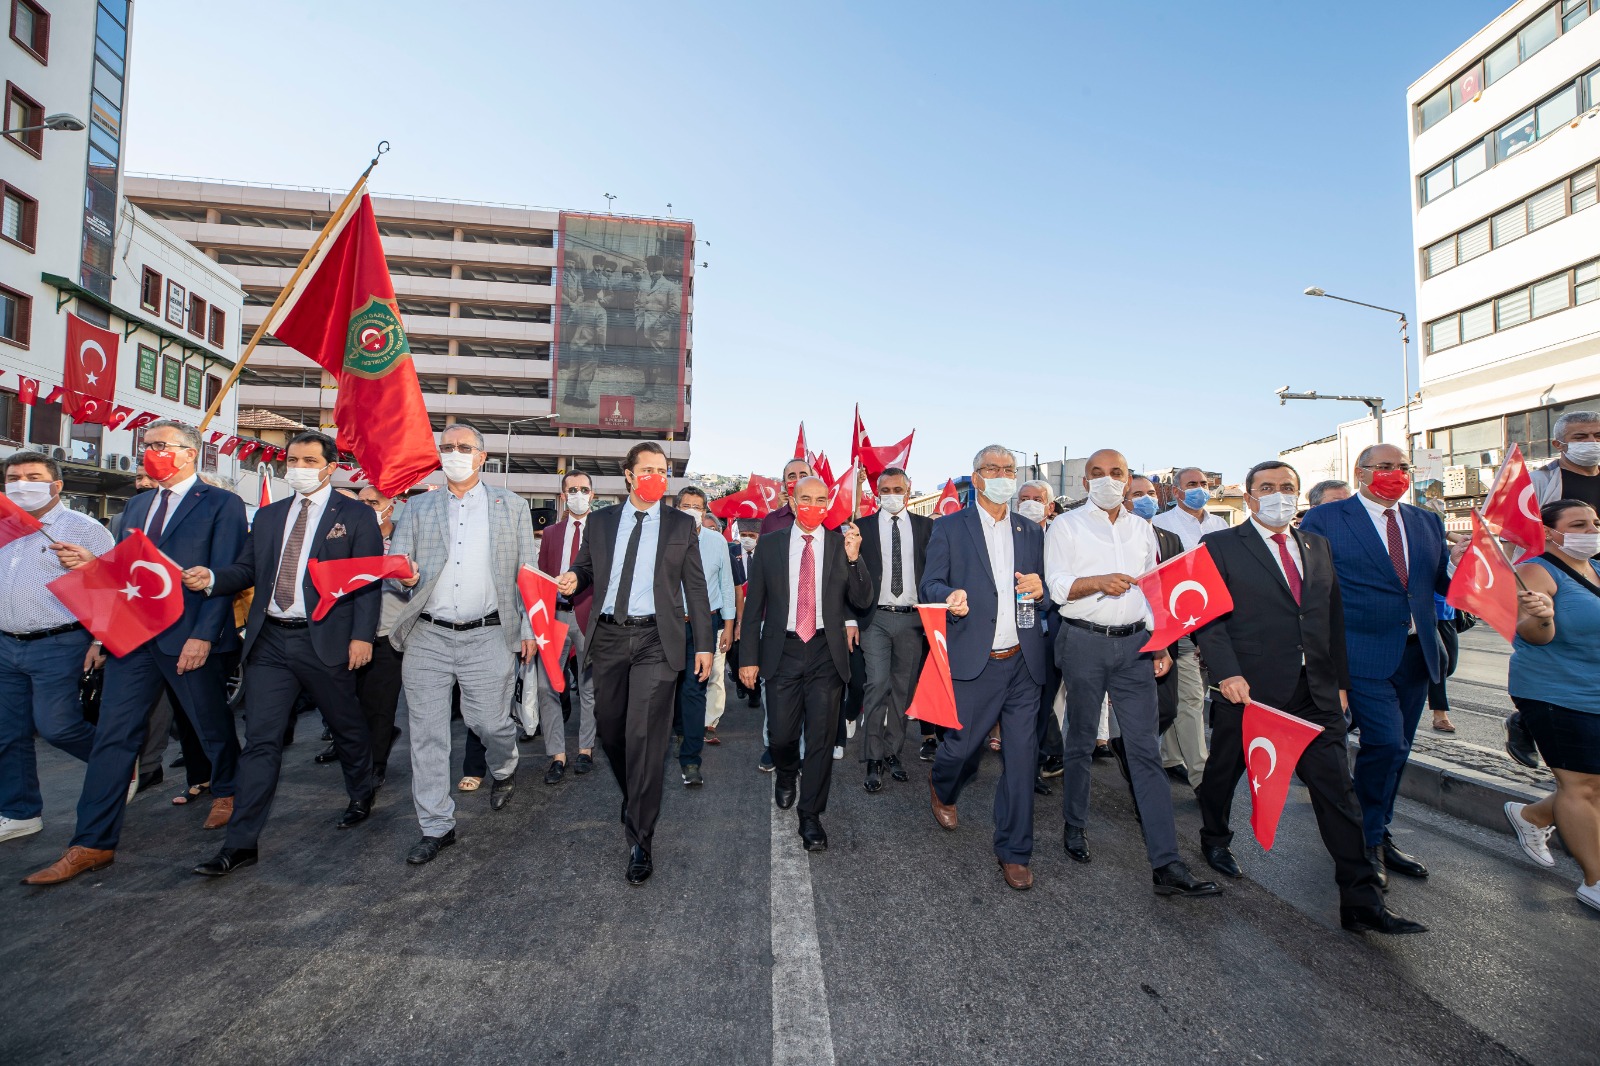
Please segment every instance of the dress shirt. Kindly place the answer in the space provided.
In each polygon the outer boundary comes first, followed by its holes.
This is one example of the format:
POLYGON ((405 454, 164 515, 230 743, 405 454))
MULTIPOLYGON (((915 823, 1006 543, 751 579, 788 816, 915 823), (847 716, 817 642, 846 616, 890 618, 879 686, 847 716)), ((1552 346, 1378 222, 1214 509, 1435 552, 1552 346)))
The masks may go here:
POLYGON ((907 511, 893 517, 881 509, 877 512, 882 564, 882 576, 878 604, 889 606, 912 606, 917 603, 918 573, 916 568, 912 526, 907 511), (898 520, 901 535, 902 593, 897 597, 891 593, 893 568, 893 523, 898 520))
POLYGON ((581 517, 569 514, 567 523, 564 530, 564 538, 559 567, 556 572, 562 574, 570 570, 576 554, 575 547, 580 532, 586 536, 588 532, 586 528, 588 513, 581 517))
POLYGON ((480 620, 498 609, 492 571, 492 547, 487 489, 480 481, 460 497, 447 488, 447 536, 448 554, 445 570, 434 586, 426 608, 429 615, 442 621, 461 623, 480 620))
POLYGON ((294 582, 294 600, 288 608, 280 608, 274 599, 269 599, 267 609, 268 616, 284 619, 304 620, 308 618, 302 585, 317 528, 332 492, 331 482, 306 498, 298 494, 290 500, 288 517, 283 527, 277 573, 281 568, 291 532, 301 510, 302 498, 311 500, 311 505, 306 511, 306 524, 303 542, 296 563, 294 582))
POLYGON ((659 500, 645 509, 633 574, 629 601, 622 612, 618 612, 616 602, 628 543, 636 523, 635 515, 640 510, 633 504, 631 495, 619 505, 622 510, 613 549, 613 565, 601 613, 614 615, 620 613, 633 617, 653 616, 656 612, 654 593, 654 572, 659 538, 661 505, 659 500))
POLYGON ((1151 520, 1154 525, 1175 534, 1179 537, 1185 551, 1195 549, 1205 534, 1229 528, 1227 522, 1217 516, 1202 510, 1202 517, 1197 519, 1179 506, 1175 506, 1158 514, 1151 520))
POLYGON ((1409 544, 1400 502, 1388 505, 1369 499, 1366 495, 1358 493, 1358 497, 1368 513, 1374 525, 1380 544, 1387 555, 1388 548, 1388 520, 1384 513, 1386 509, 1394 510, 1403 550, 1408 574, 1410 566, 1409 553, 1409 544))
MULTIPOLYGON (((713 615, 721 614, 724 621, 733 621, 738 616, 732 577, 732 564, 726 541, 717 532, 701 527, 699 543, 709 603, 713 615)), ((685 588, 682 595, 683 603, 687 609, 687 593, 685 588)))
POLYGON ((1008 506, 998 518, 991 517, 988 511, 979 503, 977 510, 984 535, 997 597, 997 620, 991 648, 996 651, 1007 650, 1021 643, 1016 624, 1016 585, 1014 561, 1015 552, 1010 522, 1011 512, 1008 506))
POLYGON ((58 500, 41 519, 43 530, 15 539, 0 547, 0 573, 6 592, 0 599, 0 632, 21 634, 59 627, 79 621, 47 588, 48 583, 68 573, 48 546, 55 541, 80 545, 98 556, 110 550, 115 542, 105 527, 89 516, 73 511, 58 500))
MULTIPOLYGON (((163 522, 165 526, 170 524, 178 508, 187 494, 198 483, 198 476, 192 473, 188 478, 166 490, 171 493, 163 522)), ((156 495, 151 504, 146 516, 144 531, 152 540, 159 539, 162 530, 150 530, 150 524, 160 503, 162 488, 158 485, 155 491, 156 495)))
MULTIPOLYGON (((1249 521, 1265 542, 1268 552, 1283 576, 1287 585, 1288 580, 1283 565, 1277 542, 1271 539, 1276 535, 1274 531, 1264 525, 1252 516, 1249 521)), ((1286 529, 1282 531, 1285 535, 1285 545, 1297 568, 1298 573, 1303 583, 1305 568, 1304 561, 1292 529, 1286 529)))
POLYGON ((1048 528, 1045 539, 1045 561, 1047 586, 1062 616, 1110 626, 1151 622, 1151 613, 1143 593, 1136 584, 1117 598, 1094 593, 1072 602, 1067 598, 1076 579, 1118 573, 1137 579, 1156 566, 1158 541, 1151 525, 1125 508, 1114 523, 1105 511, 1091 502, 1065 513, 1048 528))
MULTIPOLYGON (((790 632, 797 632, 797 615, 801 558, 806 535, 796 522, 790 528, 790 540, 788 560, 789 599, 786 629, 790 632)), ((824 628, 822 602, 823 598, 826 546, 826 530, 819 526, 811 532, 814 561, 815 591, 814 601, 816 631, 820 633, 824 628)))

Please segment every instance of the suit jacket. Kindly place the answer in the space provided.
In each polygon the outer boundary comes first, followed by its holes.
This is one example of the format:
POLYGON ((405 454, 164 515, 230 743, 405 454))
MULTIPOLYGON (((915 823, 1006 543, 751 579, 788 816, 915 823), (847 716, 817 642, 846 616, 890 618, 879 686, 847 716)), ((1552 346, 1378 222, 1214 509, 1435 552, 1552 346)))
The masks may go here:
POLYGON ((1158 551, 1157 556, 1158 562, 1164 562, 1183 552, 1182 541, 1177 534, 1152 524, 1152 528, 1157 538, 1158 544, 1158 551))
POLYGON ((1233 600, 1235 609, 1196 632, 1196 641, 1214 680, 1242 676, 1249 683, 1252 700, 1285 710, 1299 682, 1302 655, 1310 693, 1319 710, 1334 718, 1343 717, 1338 692, 1349 687, 1342 599, 1328 540, 1313 533, 1289 529, 1302 558, 1302 594, 1298 605, 1295 601, 1271 548, 1250 521, 1202 537, 1233 600))
MULTIPOLYGON (((686 668, 686 642, 673 637, 686 615, 691 622, 696 654, 714 654, 715 635, 722 627, 713 627, 699 543, 700 525, 685 514, 662 504, 653 579, 654 596, 662 649, 669 667, 680 672, 686 668)), ((622 560, 613 558, 619 523, 632 506, 626 498, 621 504, 590 513, 585 539, 570 569, 579 577, 576 596, 597 587, 600 601, 593 605, 585 631, 589 641, 585 665, 592 661, 593 638, 613 570, 622 560)))
POLYGON ((759 530, 760 536, 765 536, 771 533, 790 528, 794 522, 794 513, 792 507, 787 503, 782 507, 770 513, 762 518, 759 530))
MULTIPOLYGON (((551 576, 559 577, 562 572, 561 559, 571 520, 568 516, 546 528, 540 541, 538 553, 538 569, 551 576)), ((593 588, 586 588, 570 598, 579 628, 587 632, 593 597, 593 588)), ((592 528, 592 517, 584 523, 585 540, 592 528)))
MULTIPOLYGON (((860 613, 861 626, 869 625, 876 613, 876 606, 888 578, 883 574, 882 541, 876 514, 856 522, 862 536, 861 553, 873 582, 873 605, 860 613)), ((901 517, 909 519, 911 555, 919 580, 925 569, 928 544, 932 536, 933 519, 903 511, 901 517)), ((902 552, 907 547, 903 535, 902 552)))
MULTIPOLYGON (((969 610, 965 617, 949 617, 946 628, 952 678, 967 681, 978 677, 987 665, 1002 599, 995 586, 987 545, 977 506, 935 519, 927 551, 926 566, 920 573, 920 597, 926 602, 942 602, 956 589, 966 590, 969 610)), ((1012 512, 1007 516, 1013 531, 1014 572, 1044 576, 1043 531, 1038 524, 1012 512)), ((1047 585, 1044 598, 1035 605, 1041 624, 1017 631, 1031 677, 1041 685, 1047 683, 1050 643, 1043 621, 1053 608, 1047 585)), ((1014 586, 1008 583, 1003 600, 1005 610, 1015 610, 1014 586)))
MULTIPOLYGON (((274 592, 287 523, 298 498, 298 493, 260 509, 237 562, 213 571, 212 596, 231 596, 253 586, 254 590, 244 636, 243 655, 246 661, 264 624, 274 592)), ((384 555, 383 537, 372 508, 332 491, 315 530, 310 531, 303 546, 307 559, 336 560, 384 555), (335 527, 343 525, 342 536, 332 536, 335 527)), ((339 599, 321 621, 310 621, 309 636, 319 659, 329 667, 346 668, 351 640, 375 642, 382 602, 382 582, 375 582, 339 599)), ((307 567, 302 580, 302 592, 308 620, 321 600, 307 567)))
POLYGON ((742 546, 736 542, 730 542, 728 546, 731 576, 735 586, 742 586, 748 581, 748 576, 742 546))
MULTIPOLYGON (((197 480, 184 496, 182 502, 166 516, 162 533, 154 544, 181 568, 201 566, 214 570, 233 562, 238 556, 249 532, 243 500, 231 491, 197 480)), ((208 598, 205 593, 181 590, 185 609, 180 619, 154 639, 155 647, 165 655, 179 656, 187 639, 211 642, 211 652, 229 652, 239 647, 231 603, 225 598, 208 598)), ((158 490, 150 490, 133 497, 126 506, 118 539, 125 539, 134 529, 143 529, 156 502, 158 490)))
MULTIPOLYGON (((760 623, 759 641, 744 639, 740 642, 740 666, 760 666, 761 677, 769 679, 777 674, 782 656, 791 596, 788 565, 792 537, 796 535, 793 526, 762 537, 753 558, 746 592, 745 625, 760 623)), ((836 669, 842 681, 850 679, 850 656, 844 624, 875 603, 875 591, 863 559, 851 565, 846 558, 843 535, 835 529, 824 533, 821 599, 824 635, 836 669)))
POLYGON ((1312 508, 1301 521, 1300 529, 1328 539, 1343 601, 1350 674, 1366 678, 1389 678, 1398 667, 1408 638, 1408 621, 1413 623, 1433 682, 1441 679, 1444 656, 1437 632, 1434 593, 1446 594, 1449 586, 1449 555, 1442 522, 1436 514, 1408 504, 1398 505, 1408 547, 1408 584, 1402 587, 1387 550, 1359 496, 1312 508))
MULTIPOLYGON (((535 565, 537 558, 528 503, 507 489, 483 485, 488 495, 491 562, 497 610, 502 620, 501 630, 510 650, 520 653, 520 640, 533 640, 530 624, 515 581, 521 565, 535 565), (509 624, 512 617, 520 618, 520 624, 509 624)), ((451 494, 448 488, 414 496, 400 514, 390 544, 390 554, 410 556, 421 574, 410 601, 402 609, 389 635, 391 645, 403 654, 405 643, 426 609, 433 589, 449 562, 448 500, 451 494)))

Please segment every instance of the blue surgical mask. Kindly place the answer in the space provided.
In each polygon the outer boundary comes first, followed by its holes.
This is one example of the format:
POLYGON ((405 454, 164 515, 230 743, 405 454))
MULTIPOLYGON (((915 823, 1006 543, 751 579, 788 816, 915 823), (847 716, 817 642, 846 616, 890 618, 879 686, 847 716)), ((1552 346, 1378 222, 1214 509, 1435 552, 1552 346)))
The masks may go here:
POLYGON ((1210 490, 1203 487, 1195 487, 1185 490, 1183 500, 1185 506, 1192 510, 1202 509, 1210 499, 1210 490))
POLYGON ((1147 520, 1153 519, 1158 511, 1158 502, 1154 496, 1141 496, 1133 499, 1130 506, 1134 513, 1140 517, 1147 520))

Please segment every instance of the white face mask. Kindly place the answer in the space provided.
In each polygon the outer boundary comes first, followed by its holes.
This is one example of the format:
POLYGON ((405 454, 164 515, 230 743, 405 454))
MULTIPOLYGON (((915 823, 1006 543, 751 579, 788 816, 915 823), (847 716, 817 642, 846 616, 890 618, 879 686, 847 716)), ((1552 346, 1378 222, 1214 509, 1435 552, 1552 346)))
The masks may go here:
POLYGON ((985 498, 995 504, 1007 504, 1015 494, 1017 482, 1015 478, 1007 478, 995 477, 986 479, 982 492, 985 498))
POLYGON ((440 455, 441 466, 448 480, 457 483, 469 480, 473 475, 473 455, 456 452, 440 455))
POLYGON ((566 507, 569 513, 580 516, 586 514, 590 509, 592 498, 590 494, 576 491, 568 491, 565 496, 566 507))
POLYGON ((6 495, 10 501, 25 511, 36 511, 45 507, 52 501, 51 482, 19 481, 6 483, 6 495))
POLYGON ((694 520, 697 527, 702 525, 704 512, 697 509, 680 509, 685 514, 694 520))
POLYGON ((1116 509, 1123 503, 1126 486, 1125 482, 1109 477, 1092 478, 1088 484, 1089 496, 1094 504, 1104 510, 1110 511, 1116 509))
POLYGON ((1600 533, 1564 533, 1562 542, 1559 546, 1563 552, 1580 559, 1589 559, 1600 553, 1600 533))
POLYGON ((1034 522, 1041 522, 1045 516, 1046 508, 1043 502, 1035 500, 1024 500, 1017 505, 1016 510, 1023 517, 1034 522))
POLYGON ((1255 516, 1264 524, 1270 527, 1283 527, 1291 522, 1298 510, 1298 500, 1297 496, 1281 493, 1273 493, 1257 498, 1258 509, 1255 516))
POLYGON ((904 510, 906 497, 902 494, 886 494, 878 497, 881 509, 892 515, 898 515, 904 510))
POLYGON ((311 495, 321 487, 323 475, 328 468, 313 468, 293 467, 286 470, 283 478, 295 492, 302 495, 311 495))
POLYGON ((1565 449, 1565 457, 1575 465, 1586 467, 1600 465, 1600 442, 1579 441, 1566 444, 1565 449))
POLYGON ((749 551, 753 551, 758 540, 757 536, 751 535, 741 535, 739 539, 745 550, 749 551))

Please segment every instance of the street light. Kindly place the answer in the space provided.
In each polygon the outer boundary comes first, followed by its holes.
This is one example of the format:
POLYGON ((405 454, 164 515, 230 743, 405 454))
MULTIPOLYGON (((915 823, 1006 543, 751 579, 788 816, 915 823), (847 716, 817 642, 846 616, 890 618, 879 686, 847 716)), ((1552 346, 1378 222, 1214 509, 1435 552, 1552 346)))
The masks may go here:
POLYGON ((505 462, 503 474, 503 487, 509 488, 509 468, 511 452, 511 441, 514 434, 514 427, 519 424, 551 419, 554 414, 543 414, 515 420, 508 423, 505 462))
POLYGON ((1285 406, 1288 399, 1305 400, 1329 400, 1359 402, 1367 406, 1377 426, 1377 443, 1383 443, 1383 423, 1382 416, 1384 399, 1379 396, 1349 395, 1330 395, 1320 394, 1315 391, 1303 393, 1290 392, 1290 386, 1284 386, 1274 391, 1280 401, 1280 406, 1285 406))
POLYGON ((84 130, 86 126, 82 120, 73 115, 66 113, 58 113, 46 117, 44 124, 1 130, 0 136, 46 130, 75 132, 84 130))
MULTIPOLYGON (((1320 287, 1312 286, 1303 290, 1305 296, 1328 298, 1397 316, 1402 343, 1402 359, 1404 379, 1404 450, 1409 464, 1412 456, 1411 407, 1411 392, 1409 382, 1409 324, 1405 312, 1330 294, 1320 287)), ((1380 443, 1382 439, 1382 420, 1380 407, 1378 417, 1380 443)))

